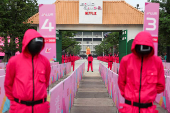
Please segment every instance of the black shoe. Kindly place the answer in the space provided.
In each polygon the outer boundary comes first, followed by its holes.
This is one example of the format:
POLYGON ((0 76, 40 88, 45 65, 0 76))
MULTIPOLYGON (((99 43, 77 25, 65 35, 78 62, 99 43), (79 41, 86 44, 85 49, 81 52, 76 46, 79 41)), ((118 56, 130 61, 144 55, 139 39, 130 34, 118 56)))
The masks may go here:
POLYGON ((89 72, 88 70, 87 72, 89 72))
POLYGON ((92 70, 92 72, 93 72, 93 71, 92 70))

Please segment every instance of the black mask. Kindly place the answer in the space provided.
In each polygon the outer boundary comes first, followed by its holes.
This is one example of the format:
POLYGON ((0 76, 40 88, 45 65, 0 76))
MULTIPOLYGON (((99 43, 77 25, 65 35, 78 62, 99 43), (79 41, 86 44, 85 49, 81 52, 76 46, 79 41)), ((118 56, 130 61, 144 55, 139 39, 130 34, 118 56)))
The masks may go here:
POLYGON ((29 42, 28 47, 29 52, 34 56, 35 55, 39 53, 40 53, 41 49, 42 51, 43 45, 43 38, 39 37, 40 38, 35 38, 29 42))
POLYGON ((143 56, 144 55, 149 55, 151 53, 152 49, 152 47, 144 45, 137 45, 136 44, 135 49, 138 54, 143 56))

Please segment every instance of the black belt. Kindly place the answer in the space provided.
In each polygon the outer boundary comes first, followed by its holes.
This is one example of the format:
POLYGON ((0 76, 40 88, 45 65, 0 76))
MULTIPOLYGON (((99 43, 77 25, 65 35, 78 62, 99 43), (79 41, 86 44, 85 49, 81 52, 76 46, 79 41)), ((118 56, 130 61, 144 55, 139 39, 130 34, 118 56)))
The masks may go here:
POLYGON ((41 99, 42 100, 32 101, 21 101, 23 100, 19 101, 19 99, 15 98, 14 97, 14 101, 18 103, 24 104, 28 106, 33 106, 37 104, 40 104, 46 102, 47 98, 41 99))
MULTIPOLYGON (((150 103, 139 103, 141 104, 134 102, 133 101, 133 106, 139 107, 142 108, 147 108, 152 106, 154 104, 150 103)), ((125 103, 129 105, 132 105, 131 101, 125 99, 125 103)))
POLYGON ((114 61, 110 61, 108 62, 112 62, 114 61))

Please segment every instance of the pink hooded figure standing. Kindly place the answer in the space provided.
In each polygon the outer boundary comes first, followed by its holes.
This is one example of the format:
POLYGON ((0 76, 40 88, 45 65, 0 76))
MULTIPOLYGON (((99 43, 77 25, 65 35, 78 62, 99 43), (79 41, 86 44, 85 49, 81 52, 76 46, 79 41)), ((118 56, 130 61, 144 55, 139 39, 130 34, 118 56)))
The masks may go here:
POLYGON ((5 81, 4 85, 5 87, 5 93, 11 103, 10 106, 10 113, 49 113, 49 102, 46 101, 47 95, 47 88, 49 84, 50 72, 51 72, 50 63, 48 59, 42 55, 40 53, 42 49, 43 49, 45 44, 44 39, 36 30, 30 29, 28 30, 27 30, 24 36, 22 44, 22 53, 11 58, 8 63, 7 66, 5 81))
POLYGON ((165 87, 165 81, 163 65, 161 59, 157 56, 154 55, 154 47, 152 37, 149 32, 140 32, 135 38, 132 44, 132 45, 131 49, 132 53, 128 55, 123 57, 120 63, 120 68, 119 72, 118 83, 121 94, 125 99, 125 104, 120 104, 123 108, 119 109, 119 113, 159 113, 156 109, 156 105, 153 105, 153 101, 154 102, 157 95, 158 94, 164 91, 165 87))
POLYGON ((71 66, 73 66, 73 70, 74 72, 75 62, 75 56, 73 55, 72 54, 70 58, 71 62, 71 66))

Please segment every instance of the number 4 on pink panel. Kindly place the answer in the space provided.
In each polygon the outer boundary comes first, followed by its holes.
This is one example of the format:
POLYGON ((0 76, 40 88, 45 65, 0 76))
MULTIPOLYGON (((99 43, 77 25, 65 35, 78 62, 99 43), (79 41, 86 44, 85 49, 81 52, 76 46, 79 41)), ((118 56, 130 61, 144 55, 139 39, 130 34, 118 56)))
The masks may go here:
POLYGON ((51 32, 53 32, 51 31, 55 28, 52 26, 52 22, 49 22, 49 26, 47 28, 47 24, 49 20, 50 19, 46 19, 44 22, 44 23, 41 28, 42 29, 48 29, 50 33, 51 32))

